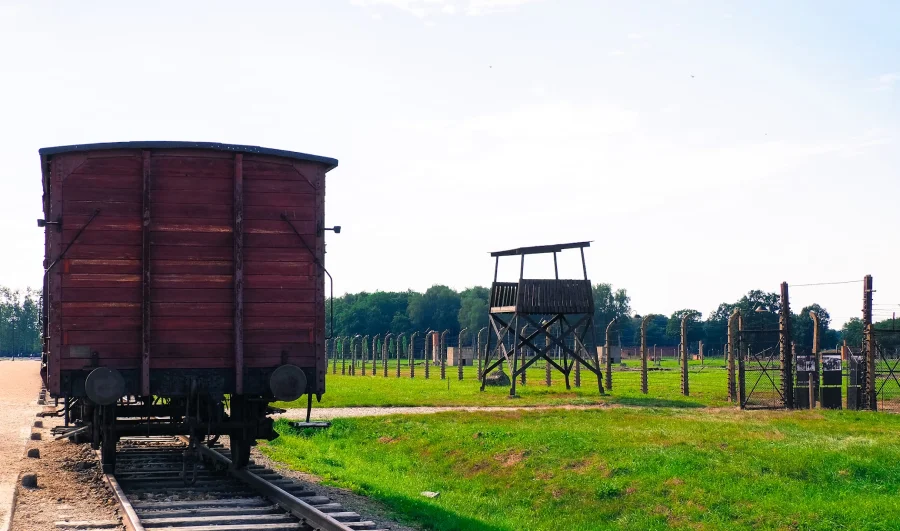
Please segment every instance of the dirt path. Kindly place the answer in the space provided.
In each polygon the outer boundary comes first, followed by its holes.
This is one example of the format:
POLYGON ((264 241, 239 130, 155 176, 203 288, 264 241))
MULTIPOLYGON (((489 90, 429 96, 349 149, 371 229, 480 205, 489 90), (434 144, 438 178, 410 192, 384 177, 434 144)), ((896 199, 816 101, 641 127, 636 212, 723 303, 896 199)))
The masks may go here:
POLYGON ((20 361, 0 360, 0 530, 5 529, 8 524, 12 500, 20 464, 31 432, 31 427, 36 415, 42 408, 36 404, 41 385, 39 372, 41 364, 37 361, 20 361))
MULTIPOLYGON (((600 404, 596 405, 520 406, 444 406, 398 407, 364 407, 324 408, 312 409, 311 420, 328 420, 336 418, 364 417, 369 416, 382 416, 400 414, 428 414, 446 412, 476 412, 483 411, 490 412, 527 410, 531 411, 550 410, 580 410, 609 409, 623 406, 612 404, 600 404)), ((305 419, 306 410, 302 408, 291 408, 284 413, 275 415, 276 418, 299 419, 305 419)))

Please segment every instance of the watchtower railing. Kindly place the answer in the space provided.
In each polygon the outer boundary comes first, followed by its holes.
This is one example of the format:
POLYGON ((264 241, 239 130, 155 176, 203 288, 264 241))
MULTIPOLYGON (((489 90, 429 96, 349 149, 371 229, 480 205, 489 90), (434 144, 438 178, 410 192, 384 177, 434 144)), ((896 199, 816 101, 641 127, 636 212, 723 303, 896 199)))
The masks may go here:
POLYGON ((490 303, 490 313, 562 314, 592 313, 594 309, 591 285, 590 280, 550 279, 523 279, 516 283, 504 282, 496 282, 492 284, 490 303))

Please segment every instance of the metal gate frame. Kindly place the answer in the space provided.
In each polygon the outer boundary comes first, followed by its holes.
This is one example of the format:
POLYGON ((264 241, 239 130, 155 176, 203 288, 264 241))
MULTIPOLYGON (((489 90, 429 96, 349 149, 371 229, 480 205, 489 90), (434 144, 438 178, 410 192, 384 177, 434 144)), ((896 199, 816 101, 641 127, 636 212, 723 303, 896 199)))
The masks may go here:
POLYGON ((874 368, 874 384, 875 398, 872 409, 883 409, 896 410, 900 409, 900 330, 876 329, 872 329, 875 359, 874 368), (888 390, 893 390, 892 395, 897 398, 896 403, 888 407, 886 395, 888 390), (893 348, 893 353, 889 352, 893 348))
POLYGON ((792 409, 794 405, 794 392, 793 349, 791 329, 791 316, 789 298, 788 285, 785 281, 781 286, 779 320, 777 329, 743 329, 743 320, 739 320, 738 341, 739 376, 738 380, 740 409, 746 409, 753 395, 761 382, 765 386, 764 375, 774 390, 772 408, 785 408, 792 409), (772 347, 754 352, 752 339, 754 334, 776 334, 777 338, 772 347), (748 363, 752 372, 759 372, 748 394, 747 390, 746 374, 748 363), (776 346, 777 347, 779 383, 771 376, 776 346))
POLYGON ((741 409, 777 409, 785 407, 785 398, 780 381, 775 381, 781 377, 780 348, 782 337, 781 331, 777 329, 769 330, 738 330, 738 372, 739 404, 741 409), (754 393, 761 394, 766 391, 773 393, 773 400, 770 406, 757 405, 752 403, 754 393), (758 344, 759 336, 778 336, 777 341, 773 342, 772 346, 758 350, 754 350, 754 343, 758 344), (747 372, 757 375, 747 382, 747 372))

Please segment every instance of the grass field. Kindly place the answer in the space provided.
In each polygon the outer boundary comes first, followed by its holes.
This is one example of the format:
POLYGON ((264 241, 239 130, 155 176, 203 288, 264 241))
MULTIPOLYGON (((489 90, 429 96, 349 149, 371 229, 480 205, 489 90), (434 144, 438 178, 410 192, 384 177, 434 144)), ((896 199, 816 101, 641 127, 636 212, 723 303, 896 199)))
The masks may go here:
POLYGON ((578 411, 569 410, 420 415, 336 420, 330 430, 300 433, 281 420, 277 426, 284 436, 261 447, 263 452, 296 468, 319 475, 329 482, 378 499, 406 518, 430 530, 462 530, 725 529, 897 529, 900 525, 900 448, 897 441, 900 415, 840 411, 750 412, 728 409, 615 408, 578 411), (423 491, 441 492, 433 500, 419 495, 423 491))
MULTIPOLYGON (((723 360, 708 360, 703 366, 698 362, 689 362, 691 394, 688 398, 681 395, 678 362, 667 360, 662 362, 661 370, 649 371, 649 391, 647 395, 641 394, 639 362, 627 362, 627 368, 617 367, 613 379, 613 389, 605 396, 599 396, 595 375, 582 370, 582 386, 575 388, 573 376, 570 390, 566 389, 561 375, 554 371, 552 387, 546 387, 544 369, 529 369, 526 386, 517 385, 517 398, 509 399, 509 387, 489 387, 481 393, 475 367, 464 367, 464 380, 458 380, 456 367, 447 367, 447 380, 439 380, 439 368, 432 367, 431 378, 426 380, 422 367, 417 367, 415 379, 409 378, 408 366, 401 367, 403 378, 396 378, 395 366, 389 367, 388 378, 383 377, 379 367, 378 376, 372 376, 370 366, 367 376, 348 376, 329 372, 326 381, 326 392, 319 407, 392 406, 516 406, 573 404, 582 405, 605 403, 645 406, 698 407, 727 405, 727 378, 723 360)), ((305 400, 292 403, 280 403, 279 407, 305 407, 305 400)))

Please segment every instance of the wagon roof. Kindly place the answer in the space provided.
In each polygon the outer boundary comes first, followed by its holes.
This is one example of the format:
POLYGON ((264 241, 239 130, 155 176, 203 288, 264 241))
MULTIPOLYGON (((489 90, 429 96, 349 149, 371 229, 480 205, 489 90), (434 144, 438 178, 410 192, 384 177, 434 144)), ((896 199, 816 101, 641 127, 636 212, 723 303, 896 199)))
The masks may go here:
POLYGON ((338 161, 332 158, 297 152, 246 145, 216 143, 212 142, 163 141, 129 141, 123 142, 83 144, 40 148, 39 152, 41 156, 70 152, 74 152, 119 149, 201 149, 247 153, 276 156, 321 163, 328 166, 327 171, 333 169, 338 165, 338 161))

